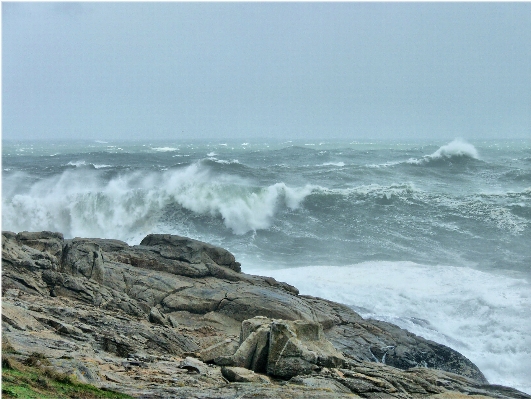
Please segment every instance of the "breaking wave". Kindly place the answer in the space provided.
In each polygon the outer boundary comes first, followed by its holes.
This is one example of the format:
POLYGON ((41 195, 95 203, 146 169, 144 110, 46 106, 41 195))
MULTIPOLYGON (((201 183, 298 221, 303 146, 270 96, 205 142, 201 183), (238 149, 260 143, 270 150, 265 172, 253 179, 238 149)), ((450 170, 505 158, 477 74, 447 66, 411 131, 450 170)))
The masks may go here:
POLYGON ((65 166, 70 167, 74 167, 78 168, 85 167, 99 169, 104 168, 108 168, 112 167, 112 165, 106 164, 101 164, 87 163, 87 162, 83 160, 78 160, 80 161, 72 161, 68 162, 65 166))
POLYGON ((264 187, 254 186, 251 181, 233 175, 217 174, 213 178, 211 169, 198 162, 184 168, 150 173, 132 172, 107 179, 96 169, 77 168, 32 183, 29 189, 21 192, 15 188, 22 179, 28 179, 28 175, 18 174, 5 181, 7 195, 3 199, 3 222, 5 228, 16 231, 28 230, 32 231, 45 230, 61 231, 67 236, 118 237, 129 242, 155 230, 166 207, 176 204, 195 213, 222 218, 224 225, 236 234, 243 234, 249 231, 268 228, 280 208, 297 209, 304 198, 312 192, 312 186, 290 187, 281 182, 264 187))
POLYGON ((419 165, 426 164, 439 163, 442 161, 457 161, 469 159, 474 159, 479 160, 479 154, 475 147, 471 144, 463 140, 458 138, 447 144, 442 146, 432 154, 423 157, 419 159, 410 158, 406 163, 419 165))

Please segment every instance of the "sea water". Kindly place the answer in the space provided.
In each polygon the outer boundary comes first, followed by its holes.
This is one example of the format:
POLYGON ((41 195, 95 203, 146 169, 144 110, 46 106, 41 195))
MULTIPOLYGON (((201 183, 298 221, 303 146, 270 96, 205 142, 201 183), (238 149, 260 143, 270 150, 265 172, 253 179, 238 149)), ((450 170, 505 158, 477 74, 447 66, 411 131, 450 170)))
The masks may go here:
POLYGON ((168 233, 187 236, 224 247, 234 253, 245 272, 271 276, 299 287, 300 292, 345 303, 364 316, 392 322, 419 335, 454 348, 478 365, 491 383, 507 385, 531 393, 531 143, 527 141, 469 141, 458 139, 448 142, 292 141, 187 141, 101 142, 3 142, 2 209, 2 229, 14 231, 58 230, 67 236, 114 238, 136 245, 148 233, 168 233))

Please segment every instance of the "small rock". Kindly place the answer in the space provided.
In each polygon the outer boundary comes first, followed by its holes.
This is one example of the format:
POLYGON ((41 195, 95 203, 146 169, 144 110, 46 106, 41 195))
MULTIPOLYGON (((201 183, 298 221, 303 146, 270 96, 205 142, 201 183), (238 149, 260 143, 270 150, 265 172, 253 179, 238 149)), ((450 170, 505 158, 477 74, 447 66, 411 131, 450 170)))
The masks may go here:
POLYGON ((221 370, 222 375, 229 381, 232 382, 257 383, 271 383, 268 377, 263 375, 257 374, 253 371, 245 368, 239 367, 230 367, 224 366, 221 370))
POLYGON ((208 369, 208 366, 200 360, 190 357, 186 357, 186 358, 182 360, 178 368, 185 369, 189 372, 192 373, 206 374, 208 369))

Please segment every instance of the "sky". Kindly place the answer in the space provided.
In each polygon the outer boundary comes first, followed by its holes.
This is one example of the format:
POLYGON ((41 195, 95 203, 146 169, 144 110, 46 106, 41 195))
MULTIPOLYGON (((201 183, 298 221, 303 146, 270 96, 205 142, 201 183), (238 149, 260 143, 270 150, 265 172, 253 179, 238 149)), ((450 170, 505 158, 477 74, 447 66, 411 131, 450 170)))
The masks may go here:
POLYGON ((74 139, 301 138, 376 139, 531 138, 531 3, 229 3, 39 3, 2 2, 2 139, 74 139))

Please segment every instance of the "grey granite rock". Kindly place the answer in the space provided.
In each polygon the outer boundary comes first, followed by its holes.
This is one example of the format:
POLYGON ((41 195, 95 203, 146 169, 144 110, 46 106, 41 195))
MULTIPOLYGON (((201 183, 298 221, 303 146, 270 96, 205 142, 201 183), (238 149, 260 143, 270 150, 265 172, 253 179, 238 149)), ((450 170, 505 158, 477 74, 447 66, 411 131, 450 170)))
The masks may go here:
POLYGON ((417 398, 445 394, 481 395, 496 398, 530 399, 529 395, 508 388, 489 385, 479 370, 468 359, 451 349, 416 336, 391 324, 362 318, 346 306, 318 298, 298 295, 296 288, 273 279, 241 273, 239 264, 228 251, 194 240, 170 235, 149 235, 137 247, 115 240, 77 238, 65 241, 60 233, 44 232, 2 233, 2 337, 16 352, 7 355, 22 358, 36 351, 43 353, 57 369, 79 374, 90 383, 147 398, 234 398, 246 395, 268 398, 332 398, 361 396, 367 398, 417 398), (233 361, 239 357, 242 367, 294 380, 286 382, 272 378, 269 382, 227 383, 221 371, 223 360, 233 361), (205 365, 201 373, 190 373, 178 367, 185 357, 201 359, 205 365), (269 360, 278 364, 269 368, 269 360))
POLYGON ((268 377, 263 375, 257 374, 253 371, 246 368, 240 367, 231 367, 225 366, 221 368, 222 375, 229 381, 232 382, 261 383, 271 383, 268 377))
POLYGON ((310 374, 313 370, 318 370, 322 367, 342 367, 345 363, 345 359, 324 336, 322 326, 318 323, 298 320, 294 321, 275 320, 271 322, 270 333, 270 341, 267 366, 267 372, 271 375, 284 378, 289 378, 298 375, 310 374))

